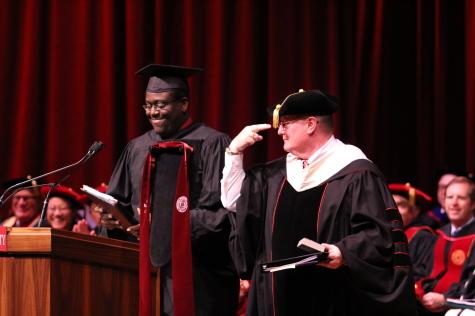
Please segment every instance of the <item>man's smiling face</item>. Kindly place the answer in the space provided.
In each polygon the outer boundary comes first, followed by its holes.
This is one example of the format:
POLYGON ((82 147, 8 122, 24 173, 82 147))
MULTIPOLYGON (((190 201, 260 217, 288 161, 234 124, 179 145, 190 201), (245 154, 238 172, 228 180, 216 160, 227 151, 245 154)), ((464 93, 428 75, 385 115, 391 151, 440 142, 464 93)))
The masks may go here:
POLYGON ((158 93, 146 92, 145 97, 145 112, 155 132, 163 138, 165 138, 176 133, 187 117, 186 113, 188 106, 188 100, 185 98, 176 98, 173 92, 160 92, 158 93))

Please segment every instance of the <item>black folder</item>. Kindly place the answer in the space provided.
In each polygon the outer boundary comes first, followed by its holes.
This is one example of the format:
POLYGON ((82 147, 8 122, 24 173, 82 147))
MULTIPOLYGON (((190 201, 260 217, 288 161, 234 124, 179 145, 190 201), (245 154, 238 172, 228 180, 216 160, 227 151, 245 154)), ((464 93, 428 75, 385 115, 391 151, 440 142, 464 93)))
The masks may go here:
POLYGON ((328 261, 328 252, 315 252, 309 254, 272 261, 261 264, 261 270, 264 272, 275 272, 288 269, 294 269, 305 266, 319 264, 317 263, 328 261))

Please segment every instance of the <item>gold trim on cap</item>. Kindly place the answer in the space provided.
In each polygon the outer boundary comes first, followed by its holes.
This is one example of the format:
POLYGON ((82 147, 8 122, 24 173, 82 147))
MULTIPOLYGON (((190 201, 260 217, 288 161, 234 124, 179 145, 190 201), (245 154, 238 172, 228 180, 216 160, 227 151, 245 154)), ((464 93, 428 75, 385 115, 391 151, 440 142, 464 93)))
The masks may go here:
POLYGON ((414 206, 416 205, 416 189, 410 185, 409 181, 406 185, 409 188, 408 193, 408 201, 409 205, 414 206))
POLYGON ((282 106, 281 104, 277 104, 274 110, 273 111, 273 127, 277 129, 279 126, 279 113, 280 109, 282 106))
POLYGON ((284 100, 281 104, 277 104, 274 110, 273 111, 273 128, 277 129, 279 126, 279 122, 280 118, 279 116, 279 112, 282 106, 290 96, 300 93, 301 93, 306 91, 303 89, 298 89, 300 90, 296 93, 289 94, 284 100))

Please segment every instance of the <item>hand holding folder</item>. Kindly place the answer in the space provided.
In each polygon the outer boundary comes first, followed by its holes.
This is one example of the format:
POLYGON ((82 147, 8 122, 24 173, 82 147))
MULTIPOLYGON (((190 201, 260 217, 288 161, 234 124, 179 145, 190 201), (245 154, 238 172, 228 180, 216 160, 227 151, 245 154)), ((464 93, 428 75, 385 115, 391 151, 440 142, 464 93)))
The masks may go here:
POLYGON ((263 272, 275 272, 288 269, 297 269, 295 268, 311 265, 315 265, 319 263, 328 261, 328 252, 326 252, 323 246, 307 238, 303 238, 298 243, 297 247, 311 253, 305 255, 276 260, 269 262, 261 264, 261 268, 263 272))
POLYGON ((123 212, 119 209, 118 201, 113 197, 107 194, 98 191, 93 188, 86 185, 83 185, 81 189, 84 193, 86 193, 91 200, 96 203, 102 207, 104 211, 110 214, 117 219, 120 225, 124 229, 126 229, 137 224, 137 220, 130 214, 123 212))

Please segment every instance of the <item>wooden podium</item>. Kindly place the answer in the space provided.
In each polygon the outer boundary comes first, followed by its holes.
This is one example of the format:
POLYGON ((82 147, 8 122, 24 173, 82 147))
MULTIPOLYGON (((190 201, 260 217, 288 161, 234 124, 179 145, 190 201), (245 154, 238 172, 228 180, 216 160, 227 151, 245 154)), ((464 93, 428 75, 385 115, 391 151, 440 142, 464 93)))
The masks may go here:
MULTIPOLYGON (((132 315, 138 315, 139 292, 138 287, 138 245, 133 243, 48 228, 7 228, 7 252, 0 252, 0 315, 132 315)), ((152 277, 152 298, 153 304, 152 309, 153 315, 159 315, 159 281, 155 270, 152 277)))

